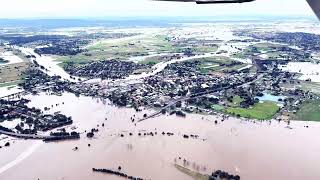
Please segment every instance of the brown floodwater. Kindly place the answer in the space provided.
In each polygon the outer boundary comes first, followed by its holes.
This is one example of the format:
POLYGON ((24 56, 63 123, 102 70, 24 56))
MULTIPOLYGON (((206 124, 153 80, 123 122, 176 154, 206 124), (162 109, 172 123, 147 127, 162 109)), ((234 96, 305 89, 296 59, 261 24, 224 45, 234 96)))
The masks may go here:
POLYGON ((285 123, 272 122, 256 123, 230 118, 222 123, 220 116, 210 116, 191 114, 185 118, 163 115, 138 123, 132 123, 130 118, 136 115, 135 119, 142 117, 144 113, 151 113, 146 110, 139 113, 129 108, 118 108, 109 104, 109 102, 87 97, 79 97, 66 93, 61 96, 51 96, 43 94, 39 96, 28 96, 33 101, 28 105, 40 108, 55 106, 48 112, 55 112, 59 111, 74 118, 74 125, 68 127, 83 132, 97 127, 99 131, 93 139, 87 139, 83 133, 81 140, 52 143, 44 143, 38 141, 10 139, 13 143, 10 147, 0 149, 0 179, 12 180, 21 179, 44 179, 48 180, 67 179, 90 179, 94 180, 111 179, 118 179, 118 177, 105 174, 92 172, 92 168, 103 168, 116 170, 118 166, 122 166, 122 171, 130 175, 147 179, 189 179, 193 179, 174 168, 174 162, 183 165, 190 169, 209 174, 213 171, 219 169, 240 175, 242 179, 256 180, 285 179, 320 179, 318 168, 320 164, 320 142, 316 139, 320 134, 320 124, 309 122, 292 122, 289 129, 285 123), (200 138, 182 138, 183 134, 197 134, 200 138), (158 132, 153 136, 143 136, 144 132, 158 132), (161 132, 173 132, 173 136, 162 135, 161 132), (79 151, 73 151, 74 147, 78 147, 79 151), (213 122, 219 120, 218 126, 213 122), (143 135, 138 136, 139 131, 143 135), (309 128, 303 127, 308 124, 309 128), (104 128, 100 125, 104 123, 104 128), (120 137, 121 133, 125 137, 120 137))

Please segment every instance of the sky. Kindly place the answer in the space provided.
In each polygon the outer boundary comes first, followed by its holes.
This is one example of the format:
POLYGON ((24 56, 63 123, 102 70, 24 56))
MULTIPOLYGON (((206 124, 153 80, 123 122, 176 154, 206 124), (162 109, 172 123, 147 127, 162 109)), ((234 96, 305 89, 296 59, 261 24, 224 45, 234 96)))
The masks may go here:
POLYGON ((120 16, 124 17, 137 16, 208 16, 252 16, 261 15, 284 16, 309 16, 313 15, 312 11, 305 0, 256 0, 255 2, 238 4, 208 5, 198 5, 194 3, 172 2, 161 2, 145 0, 0 0, 1 6, 0 15, 0 19, 7 18, 95 18, 113 16, 120 16))

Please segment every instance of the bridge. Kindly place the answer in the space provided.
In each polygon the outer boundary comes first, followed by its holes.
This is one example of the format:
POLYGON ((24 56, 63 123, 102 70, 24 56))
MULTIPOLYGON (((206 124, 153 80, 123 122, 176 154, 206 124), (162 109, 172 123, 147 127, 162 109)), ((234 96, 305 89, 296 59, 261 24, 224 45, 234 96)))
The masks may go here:
POLYGON ((185 101, 197 98, 202 97, 215 92, 221 91, 221 90, 230 88, 230 86, 222 88, 217 88, 217 89, 204 92, 190 95, 189 96, 180 98, 171 102, 167 105, 163 107, 158 111, 155 112, 150 115, 139 120, 138 122, 141 122, 154 117, 162 113, 162 111, 167 109, 171 107, 172 106, 173 106, 179 102, 185 101))
POLYGON ((12 132, 11 132, 0 130, 0 134, 3 134, 8 136, 20 138, 27 139, 40 139, 42 140, 47 139, 52 137, 50 136, 41 135, 27 134, 23 134, 12 132))
MULTIPOLYGON (((4 96, 0 97, 0 99, 6 99, 6 97, 9 101, 11 98, 13 99, 18 96, 28 94, 26 93, 30 93, 28 91, 24 90, 19 92, 14 93, 4 96)), ((47 90, 53 87, 54 86, 41 86, 37 87, 33 89, 34 91, 43 90, 47 90)))
MULTIPOLYGON (((155 112, 150 115, 139 120, 137 121, 140 122, 141 122, 154 117, 158 115, 162 114, 162 111, 165 110, 170 107, 178 103, 178 102, 185 101, 202 97, 206 96, 209 94, 217 92, 226 89, 228 89, 232 86, 229 86, 225 87, 221 87, 216 89, 203 92, 195 94, 189 95, 190 96, 180 98, 171 102, 167 105, 163 107, 158 111, 155 112)), ((263 74, 259 74, 261 75, 256 75, 254 78, 254 80, 244 83, 240 83, 234 86, 242 87, 246 86, 257 81, 263 77, 263 74)))
POLYGON ((40 135, 32 134, 23 134, 12 132, 1 130, 0 129, 0 134, 2 134, 13 137, 25 139, 31 139, 42 140, 46 142, 60 141, 65 140, 73 140, 81 138, 79 134, 75 135, 70 134, 72 135, 53 136, 40 135))

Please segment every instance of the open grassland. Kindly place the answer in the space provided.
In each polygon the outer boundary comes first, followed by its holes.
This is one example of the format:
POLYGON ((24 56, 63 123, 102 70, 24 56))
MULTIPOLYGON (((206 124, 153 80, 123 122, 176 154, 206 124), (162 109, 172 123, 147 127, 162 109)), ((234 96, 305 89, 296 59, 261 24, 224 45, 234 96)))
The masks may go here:
POLYGON ((248 65, 244 64, 241 64, 235 63, 235 61, 228 57, 222 56, 217 56, 215 57, 200 58, 191 60, 191 61, 195 61, 196 60, 202 62, 198 66, 197 68, 200 72, 205 74, 213 72, 225 72, 236 71, 248 65))
POLYGON ((0 53, 9 52, 7 51, 12 52, 13 55, 17 56, 23 60, 22 62, 11 64, 4 64, 9 62, 10 61, 1 60, 1 57, 0 60, 0 65, 1 63, 0 70, 0 87, 8 87, 16 85, 20 83, 23 78, 23 72, 29 67, 30 63, 28 59, 26 58, 24 54, 19 51, 19 50, 2 46, 0 46, 0 53))
POLYGON ((271 58, 275 59, 280 57, 281 53, 277 51, 276 52, 276 48, 282 47, 283 45, 276 44, 270 43, 256 43, 258 44, 251 45, 244 49, 240 52, 233 54, 232 57, 237 58, 244 59, 248 58, 254 53, 259 53, 257 54, 264 53, 270 58, 271 58))
POLYGON ((270 51, 276 49, 274 48, 282 47, 282 45, 270 43, 256 43, 258 44, 254 44, 253 47, 257 48, 258 51, 270 51))
POLYGON ((289 84, 289 88, 300 88, 305 91, 309 91, 319 95, 320 93, 320 83, 315 82, 311 82, 301 81, 299 85, 297 86, 296 84, 295 87, 292 87, 292 85, 290 86, 289 84))
POLYGON ((244 99, 237 95, 233 97, 232 102, 232 107, 239 107, 242 101, 243 103, 244 99))
POLYGON ((266 102, 260 103, 255 104, 253 107, 249 108, 239 108, 241 107, 233 108, 229 108, 225 111, 230 114, 239 116, 252 119, 265 120, 271 119, 280 109, 280 108, 276 103, 267 101, 266 102))
MULTIPOLYGON (((4 53, 5 52, 12 52, 13 55, 17 56, 23 60, 24 61, 28 61, 28 58, 26 58, 25 54, 24 54, 20 51, 16 49, 10 47, 0 46, 0 54, 4 53)), ((0 59, 0 64, 8 63, 7 62, 7 61, 1 58, 0 59)))
POLYGON ((320 100, 311 100, 304 102, 300 107, 300 108, 294 116, 293 118, 297 120, 308 121, 320 121, 320 100))
POLYGON ((204 63, 202 64, 211 63, 215 63, 221 65, 228 65, 232 63, 234 61, 228 57, 224 56, 214 56, 216 57, 211 57, 201 58, 195 59, 193 60, 198 60, 202 62, 204 63))
POLYGON ((220 105, 215 104, 211 106, 212 109, 216 111, 223 112, 225 109, 225 107, 220 105))
POLYGON ((160 57, 149 57, 151 58, 147 58, 142 61, 137 62, 140 64, 154 65, 159 63, 162 62, 159 58, 160 57))
POLYGON ((28 68, 29 64, 28 62, 24 62, 22 63, 12 64, 8 65, 0 66, 0 82, 1 84, 15 82, 21 80, 23 77, 23 72, 28 68))
MULTIPOLYGON (((181 46, 169 40, 166 34, 160 32, 160 33, 153 34, 149 33, 145 34, 140 34, 136 36, 125 38, 109 40, 101 40, 92 44, 87 46, 86 49, 88 51, 72 56, 55 56, 56 60, 62 63, 61 66, 62 66, 66 63, 73 63, 76 65, 86 64, 95 61, 114 59, 127 60, 131 57, 142 56, 148 55, 151 53, 155 54, 166 53, 179 53, 184 52, 185 49, 190 49, 194 53, 199 53, 216 52, 219 46, 205 45, 200 45, 195 47, 181 46)), ((155 56, 156 57, 149 58, 139 63, 146 64, 150 64, 154 65, 162 61, 159 57, 155 56)))
POLYGON ((77 65, 85 64, 94 61, 98 61, 102 60, 113 59, 128 60, 128 58, 136 56, 140 56, 149 55, 149 53, 177 52, 178 48, 174 47, 170 42, 165 35, 139 35, 131 38, 130 39, 126 38, 115 40, 104 40, 93 44, 86 47, 87 51, 74 56, 64 56, 56 57, 57 61, 64 62, 62 63, 72 62, 77 65))
MULTIPOLYGON (((213 46, 201 45, 201 44, 196 47, 192 47, 191 50, 196 53, 209 53, 216 52, 218 50, 218 46, 213 46)), ((189 47, 184 47, 187 48, 191 48, 189 47)))
POLYGON ((96 51, 105 50, 106 52, 110 52, 123 53, 125 56, 127 52, 128 53, 145 52, 155 52, 159 53, 164 52, 170 52, 173 48, 169 41, 165 35, 148 35, 144 36, 138 36, 134 39, 128 39, 130 40, 124 39, 123 41, 111 42, 106 41, 104 42, 97 43, 91 46, 88 46, 88 50, 91 51, 96 51))

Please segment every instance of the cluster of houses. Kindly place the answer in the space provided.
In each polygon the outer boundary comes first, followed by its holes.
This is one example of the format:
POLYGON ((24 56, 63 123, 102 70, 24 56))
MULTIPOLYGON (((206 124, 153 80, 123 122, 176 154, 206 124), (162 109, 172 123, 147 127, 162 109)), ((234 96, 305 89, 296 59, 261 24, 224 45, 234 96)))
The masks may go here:
MULTIPOLYGON (((188 61, 170 64, 162 71, 153 76, 147 77, 141 82, 134 84, 129 84, 123 88, 123 86, 105 89, 101 84, 95 83, 74 83, 66 81, 62 81, 60 77, 51 77, 37 69, 32 69, 27 72, 26 80, 21 84, 24 89, 34 92, 35 87, 51 87, 48 89, 58 92, 67 91, 78 95, 82 94, 88 96, 105 98, 119 106, 127 106, 134 107, 138 112, 142 106, 146 106, 154 108, 162 108, 172 104, 171 111, 182 116, 186 115, 182 111, 191 112, 197 110, 212 112, 211 104, 218 104, 224 106, 228 106, 233 96, 240 96, 243 100, 240 105, 244 108, 248 108, 258 102, 257 96, 262 96, 264 91, 276 95, 284 95, 288 97, 283 103, 284 109, 292 111, 298 105, 302 98, 310 98, 310 95, 296 90, 294 92, 283 87, 284 84, 291 84, 300 83, 294 78, 294 74, 280 71, 277 66, 282 63, 287 63, 287 60, 268 60, 256 58, 252 60, 256 71, 223 71, 220 73, 204 73, 199 70, 199 65, 200 61, 188 61), (200 94, 200 97, 194 97, 200 94)), ((71 75, 93 78, 110 79, 120 79, 143 70, 150 69, 150 65, 139 64, 131 62, 114 60, 99 61, 80 66, 76 66, 72 64, 68 64, 65 68, 71 75)), ((292 51, 291 55, 296 56, 301 51, 287 47, 275 46, 275 51, 288 52, 292 51)), ((182 57, 180 53, 173 56, 163 56, 163 60, 182 57)), ((203 40, 203 44, 214 43, 215 42, 203 40)), ((239 64, 232 64, 229 66, 236 66, 239 64)), ((252 48, 253 53, 256 50, 252 48)), ((260 53, 256 48, 257 53, 260 53)))
POLYGON ((72 118, 59 113, 51 114, 45 114, 39 109, 35 108, 31 108, 26 105, 29 101, 25 99, 13 100, 8 100, 0 99, 0 121, 11 121, 15 119, 19 119, 22 121, 17 124, 13 131, 17 133, 26 134, 37 134, 38 131, 46 131, 72 124, 73 122, 72 118))
POLYGON ((139 73, 139 71, 149 69, 150 67, 149 65, 139 64, 132 62, 123 61, 115 60, 104 60, 106 61, 102 61, 92 62, 92 63, 81 66, 75 66, 73 63, 65 65, 64 69, 70 74, 74 76, 93 78, 110 79, 120 79, 129 76, 130 74, 139 73))

